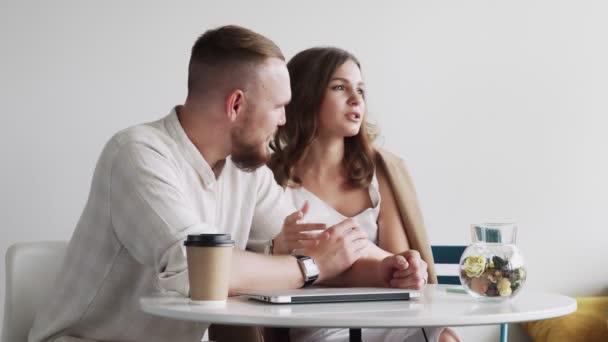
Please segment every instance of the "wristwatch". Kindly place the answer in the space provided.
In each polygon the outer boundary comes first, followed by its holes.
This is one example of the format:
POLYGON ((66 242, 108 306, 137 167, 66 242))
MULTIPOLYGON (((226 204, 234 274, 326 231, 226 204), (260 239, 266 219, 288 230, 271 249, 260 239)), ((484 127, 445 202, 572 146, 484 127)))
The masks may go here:
POLYGON ((298 255, 294 255, 297 259, 297 261, 302 272, 304 277, 304 283, 303 288, 311 285, 316 281, 318 277, 320 272, 314 260, 307 256, 298 255))
POLYGON ((269 255, 275 254, 274 253, 274 239, 270 239, 268 243, 265 245, 264 250, 264 254, 269 255))

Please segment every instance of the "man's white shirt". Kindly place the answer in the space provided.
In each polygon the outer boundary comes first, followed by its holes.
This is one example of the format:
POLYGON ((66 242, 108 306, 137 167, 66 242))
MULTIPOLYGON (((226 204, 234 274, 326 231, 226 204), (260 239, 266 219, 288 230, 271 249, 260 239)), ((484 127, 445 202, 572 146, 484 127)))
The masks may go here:
POLYGON ((165 319, 144 313, 139 308, 139 298, 173 291, 188 295, 187 266, 183 242, 188 234, 213 233, 230 233, 238 249, 248 248, 258 251, 280 231, 284 218, 295 210, 291 201, 283 198, 283 189, 277 185, 270 170, 264 166, 251 173, 241 171, 228 158, 218 178, 185 133, 174 110, 167 117, 156 122, 135 126, 117 133, 106 145, 96 166, 89 198, 70 242, 63 267, 59 273, 50 300, 37 315, 28 341, 47 341, 63 335, 106 341, 199 341, 207 326, 196 323, 165 319))

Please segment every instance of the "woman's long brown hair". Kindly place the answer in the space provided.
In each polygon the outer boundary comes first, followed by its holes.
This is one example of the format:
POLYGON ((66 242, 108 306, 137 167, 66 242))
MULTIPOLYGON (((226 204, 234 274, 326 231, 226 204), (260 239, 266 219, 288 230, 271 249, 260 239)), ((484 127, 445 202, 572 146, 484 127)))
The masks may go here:
MULTIPOLYGON (((360 68, 360 64, 354 55, 342 49, 331 47, 318 47, 305 50, 294 56, 287 64, 291 80, 292 100, 286 107, 286 124, 279 127, 274 139, 269 145, 274 152, 268 166, 273 170, 276 181, 281 185, 294 187, 301 186, 301 181, 295 174, 295 167, 306 155, 317 134, 320 108, 331 78, 337 69, 348 60, 352 60, 360 68)), ((376 135, 376 128, 367 122, 364 114, 364 120, 357 135, 345 138, 344 164, 348 183, 353 186, 360 187, 368 187, 373 177, 375 166, 375 158, 372 142, 376 135)))

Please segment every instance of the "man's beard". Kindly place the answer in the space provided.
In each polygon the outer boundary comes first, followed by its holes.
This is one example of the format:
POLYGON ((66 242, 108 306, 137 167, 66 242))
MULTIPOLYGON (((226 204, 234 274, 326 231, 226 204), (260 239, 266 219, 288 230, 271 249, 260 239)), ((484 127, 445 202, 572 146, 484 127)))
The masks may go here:
POLYGON ((231 159, 234 164, 240 169, 247 172, 251 172, 254 171, 261 166, 266 164, 270 159, 270 154, 267 146, 265 142, 259 143, 250 143, 245 141, 243 132, 241 130, 237 130, 232 133, 232 146, 231 159))

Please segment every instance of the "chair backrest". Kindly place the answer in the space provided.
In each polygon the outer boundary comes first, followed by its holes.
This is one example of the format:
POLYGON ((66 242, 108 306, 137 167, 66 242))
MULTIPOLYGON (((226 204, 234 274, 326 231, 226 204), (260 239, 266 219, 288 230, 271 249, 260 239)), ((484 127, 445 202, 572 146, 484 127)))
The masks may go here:
POLYGON ((58 241, 18 243, 9 247, 6 253, 6 280, 2 342, 14 342, 27 341, 27 337, 33 323, 36 310, 45 303, 63 262, 68 242, 58 241))
POLYGON ((460 259, 463 253, 467 246, 431 246, 434 262, 436 265, 436 269, 438 273, 438 284, 447 284, 460 285, 460 281, 458 273, 449 275, 443 274, 441 265, 457 265, 460 263, 460 259))

